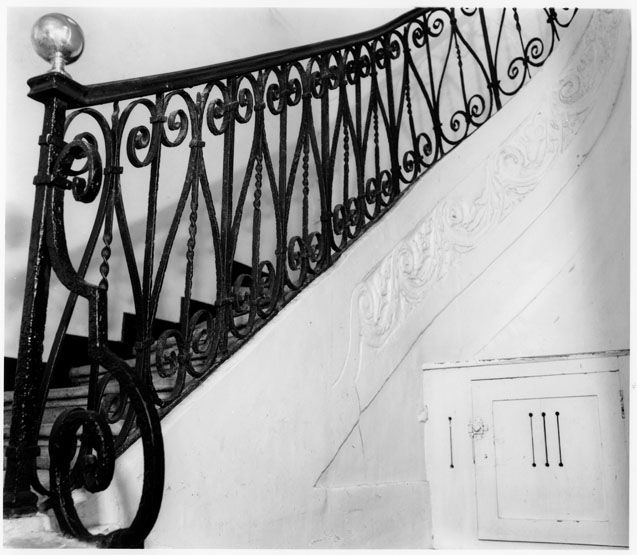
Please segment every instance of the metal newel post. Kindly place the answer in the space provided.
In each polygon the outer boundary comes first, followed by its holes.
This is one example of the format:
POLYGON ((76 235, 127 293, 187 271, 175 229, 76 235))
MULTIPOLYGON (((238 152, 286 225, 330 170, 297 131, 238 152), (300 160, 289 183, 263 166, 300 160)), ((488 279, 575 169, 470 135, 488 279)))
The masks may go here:
MULTIPOLYGON (((7 462, 3 491, 3 511, 5 518, 36 513, 37 496, 30 490, 38 454, 39 409, 44 400, 39 398, 43 367, 42 359, 51 266, 47 250, 45 224, 50 188, 54 180, 54 167, 63 144, 66 107, 66 102, 52 92, 45 104, 44 120, 42 134, 39 138, 40 152, 38 172, 33 181, 36 186, 19 343, 9 441, 5 451, 7 462)), ((52 72, 68 74, 64 71, 64 64, 76 60, 83 48, 83 35, 76 22, 60 14, 47 14, 37 21, 32 30, 32 41, 39 55, 53 63, 52 72)))

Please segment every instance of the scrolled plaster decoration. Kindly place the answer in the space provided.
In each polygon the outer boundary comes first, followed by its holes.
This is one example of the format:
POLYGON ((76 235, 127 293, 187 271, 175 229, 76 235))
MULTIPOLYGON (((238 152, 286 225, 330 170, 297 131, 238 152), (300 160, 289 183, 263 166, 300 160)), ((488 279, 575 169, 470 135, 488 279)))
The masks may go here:
POLYGON ((614 10, 609 10, 597 14, 591 22, 595 40, 585 40, 580 43, 580 47, 576 61, 565 71, 561 79, 558 94, 560 102, 566 105, 574 104, 591 92, 597 89, 603 80, 605 72, 599 69, 607 69, 614 51, 617 38, 618 27, 621 20, 620 13, 614 10))
POLYGON ((597 12, 569 64, 549 96, 548 102, 542 102, 538 111, 527 118, 502 146, 487 159, 485 185, 476 197, 449 197, 439 202, 420 222, 412 233, 399 243, 393 251, 380 262, 354 291, 354 300, 357 305, 363 341, 370 346, 380 347, 392 332, 425 297, 435 282, 443 278, 462 256, 475 248, 485 234, 498 224, 538 186, 560 152, 566 149, 589 114, 597 92, 609 69, 611 57, 616 50, 620 14, 597 12))

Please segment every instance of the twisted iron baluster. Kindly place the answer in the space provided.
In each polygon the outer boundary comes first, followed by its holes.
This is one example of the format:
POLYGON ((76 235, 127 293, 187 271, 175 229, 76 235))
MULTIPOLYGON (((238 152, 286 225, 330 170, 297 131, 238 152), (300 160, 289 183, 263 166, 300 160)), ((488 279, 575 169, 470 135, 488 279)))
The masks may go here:
MULTIPOLYGON (((185 379, 185 373, 179 370, 186 366, 190 366, 191 362, 192 335, 193 329, 189 322, 194 268, 194 254, 196 243, 199 183, 195 173, 191 181, 191 197, 187 244, 184 295, 181 305, 181 335, 183 339, 179 355, 178 362, 180 369, 177 369, 177 381, 171 399, 176 397, 183 387, 183 383, 185 379)), ((200 138, 193 138, 190 143, 190 148, 195 151, 195 167, 197 167, 202 154, 202 149, 205 144, 200 138)), ((162 363, 157 360, 157 364, 162 363)))
POLYGON ((344 201, 349 198, 349 135, 347 123, 343 119, 343 197, 344 201))
POLYGON ((392 200, 400 194, 400 165, 398 159, 398 147, 399 127, 396 118, 396 112, 392 68, 392 63, 391 48, 393 43, 391 41, 391 33, 387 33, 383 38, 383 47, 384 53, 383 60, 385 72, 387 99, 388 127, 388 135, 391 165, 392 182, 391 194, 390 199, 392 200))
POLYGON ((468 130, 469 120, 469 109, 467 97, 465 80, 462 57, 459 44, 458 35, 459 33, 457 21, 454 10, 452 10, 451 26, 457 61, 460 77, 460 82, 464 112, 465 124, 468 130))
POLYGON ((374 95, 373 114, 373 129, 374 151, 374 159, 375 181, 378 192, 376 197, 377 199, 373 215, 375 218, 381 210, 381 179, 380 156, 379 133, 378 106, 376 95, 374 95))
POLYGON ((309 251, 310 247, 309 242, 309 180, 309 143, 308 136, 304 134, 303 141, 302 178, 302 242, 304 246, 302 250, 302 267, 301 269, 302 283, 306 278, 309 267, 309 251))
POLYGON ((524 44, 519 16, 517 9, 513 8, 512 10, 515 23, 515 27, 518 35, 522 52, 522 57, 524 68, 525 75, 521 78, 523 83, 526 79, 526 77, 530 77, 529 61, 524 44))
MULTIPOLYGON (((89 356, 113 375, 128 398, 141 433, 144 452, 144 480, 139 509, 130 527, 105 534, 91 535, 81 522, 74 507, 71 491, 77 479, 91 492, 106 490, 113 477, 115 447, 105 415, 91 409, 70 409, 63 412, 55 422, 51 434, 49 451, 51 460, 50 477, 53 506, 62 531, 84 540, 111 547, 140 547, 153 526, 161 504, 164 476, 163 443, 159 419, 145 385, 125 362, 114 355, 107 347, 107 288, 101 285, 95 286, 88 283, 76 273, 69 258, 64 227, 64 190, 60 184, 47 189, 45 227, 46 242, 52 266, 57 276, 65 287, 88 300, 89 312, 88 338, 89 356), (83 431, 80 441, 80 454, 73 468, 71 464, 75 456, 77 431, 81 426, 83 431), (98 455, 91 454, 94 449, 98 455)), ((52 174, 60 182, 71 163, 66 160, 87 157, 87 179, 73 178, 73 195, 78 201, 89 202, 94 198, 101 184, 102 174, 99 158, 90 142, 84 144, 76 138, 60 153, 52 174)))
MULTIPOLYGON (((498 112, 502 107, 500 96, 500 83, 497 72, 497 65, 492 53, 491 44, 489 37, 487 25, 485 16, 484 9, 478 9, 484 41, 485 49, 490 77, 487 84, 495 102, 498 112)), ((498 35, 497 45, 499 43, 500 35, 498 35)), ((499 29, 501 33, 502 24, 500 24, 499 29)), ((504 18, 504 9, 501 17, 504 18)))
POLYGON ((261 277, 259 272, 260 252, 261 214, 261 204, 263 171, 263 156, 262 149, 263 145, 260 143, 259 149, 257 153, 255 175, 255 184, 253 206, 253 229, 252 262, 252 299, 256 310, 257 302, 259 297, 258 292, 258 284, 261 277))
POLYGON ((403 157, 403 167, 409 173, 413 172, 413 176, 409 179, 401 174, 401 179, 407 183, 412 183, 418 178, 421 162, 421 157, 419 153, 415 128, 412 105, 408 58, 410 57, 410 50, 406 39, 404 47, 405 53, 404 76, 403 86, 405 103, 407 108, 408 122, 412 143, 412 151, 407 151, 403 157), (410 154, 413 158, 409 158, 410 154))
POLYGON ((435 148, 433 155, 432 163, 437 160, 442 156, 443 152, 442 128, 440 120, 440 114, 439 95, 436 90, 431 52, 431 44, 430 37, 435 36, 436 29, 436 25, 440 20, 436 19, 437 13, 433 11, 425 16, 425 26, 424 41, 427 57, 427 63, 431 101, 431 112, 432 122, 435 139, 435 148))

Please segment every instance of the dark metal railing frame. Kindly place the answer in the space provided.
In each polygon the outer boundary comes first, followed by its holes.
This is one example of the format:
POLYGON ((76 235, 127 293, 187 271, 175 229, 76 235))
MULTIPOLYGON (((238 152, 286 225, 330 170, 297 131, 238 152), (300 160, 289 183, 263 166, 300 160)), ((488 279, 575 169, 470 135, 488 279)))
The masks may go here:
POLYGON ((498 54, 506 10, 502 10, 496 42, 492 43, 484 11, 419 7, 374 30, 337 39, 190 70, 86 86, 61 73, 49 73, 29 79, 29 96, 45 106, 43 129, 38 142, 40 150, 20 338, 4 490, 4 514, 9 517, 36 512, 36 491, 50 495, 62 531, 104 547, 140 547, 153 527, 161 505, 164 477, 164 455, 158 407, 164 414, 279 311, 280 307, 334 262, 361 233, 380 218, 425 171, 488 120, 531 76, 530 69, 543 65, 559 39, 559 31, 573 20, 561 22, 555 9, 544 10, 551 35, 548 47, 538 36, 524 42, 518 12, 512 11, 522 53, 508 64, 504 77, 498 69, 498 54), (143 277, 133 281, 131 260, 127 258, 139 321, 135 369, 112 353, 107 346, 107 293, 114 213, 125 243, 132 249, 119 194, 123 129, 132 105, 120 111, 119 102, 132 99, 149 108, 151 128, 133 128, 127 139, 127 156, 136 168, 151 164, 150 214, 156 199, 159 150, 182 143, 191 125, 189 170, 173 227, 179 223, 187 198, 191 197, 185 306, 182 310, 182 328, 153 339, 149 334, 163 277, 153 284, 152 268, 155 219, 148 225, 143 277), (265 138, 264 110, 276 116, 299 103, 304 110, 290 178, 283 161, 275 210, 278 219, 276 265, 259 259, 259 231, 253 238, 253 265, 248 295, 227 281, 242 214, 232 211, 232 177, 234 126, 255 117, 254 134, 242 199, 254 175, 254 221, 258 230, 264 167, 272 185, 274 170, 265 138), (93 359, 87 408, 65 411, 54 424, 50 442, 50 490, 44 488, 37 477, 38 435, 55 360, 78 296, 88 299, 89 356, 93 359), (225 282, 218 297, 219 319, 202 311, 189 317, 198 199, 200 188, 210 214, 212 201, 201 179, 205 172, 201 131, 205 120, 212 134, 224 136, 222 206, 215 246, 217 279, 225 282), (80 485, 93 492, 107 488, 113 476, 115 456, 141 436, 144 450, 144 484, 139 510, 130 527, 104 535, 91 535, 79 520, 70 491, 80 485), (93 202, 101 194, 95 222, 83 259, 76 271, 68 255, 64 224, 64 195, 69 188, 78 202, 93 202), (41 370, 51 268, 70 293, 45 372, 41 370), (431 67, 428 76, 419 76, 410 53, 411 48, 426 48, 431 63, 429 42, 448 29, 450 38, 437 92, 431 67), (439 110, 440 88, 453 51, 456 55, 464 103, 443 126, 439 110), (345 184, 343 205, 331 206, 336 145, 342 135, 345 173, 349 172, 350 154, 357 173, 358 196, 350 198, 345 184), (67 143, 64 138, 69 123, 80 113, 92 115, 101 127, 106 141, 106 162, 104 166, 94 136, 83 132, 67 143), (304 196, 303 237, 286 237, 291 193, 300 164, 304 196), (309 159, 314 160, 321 199, 321 231, 309 233, 307 219, 309 159), (109 380, 117 380, 122 394, 117 418, 124 417, 123 432, 114 440, 102 403, 109 380), (483 61, 459 29, 457 16, 479 17, 487 57, 483 61), (154 344, 158 374, 177 377, 178 392, 165 403, 152 386, 150 354, 154 344), (466 95, 461 50, 476 64, 484 78, 484 94, 466 95), (416 133, 410 95, 420 92, 430 108, 431 132, 416 133), (350 109, 346 86, 358 87, 361 79, 373 79, 364 123, 359 89, 354 111, 350 109), (98 286, 84 279, 102 228, 104 245, 98 286), (380 171, 378 150, 381 125, 385 130, 392 167, 380 171), (410 126, 413 150, 399 153, 399 130, 406 120, 410 126), (399 95, 392 84, 392 59, 404 58, 399 95), (191 113, 178 110, 166 115, 167 105, 174 96, 182 96, 191 113), (336 121, 330 129, 329 91, 339 91, 336 121), (375 175, 365 181, 364 159, 369 148, 376 162, 375 175), (91 106, 114 103, 111 126, 91 106), (249 315, 250 327, 244 334, 231 321, 238 313, 249 315), (213 83, 218 85, 224 96, 204 109, 213 83), (310 114, 313 99, 321 103, 321 121, 315 122, 310 114), (301 268, 302 280, 293 286, 287 272, 301 268), (186 88, 209 86, 193 100, 186 88), (201 371, 191 365, 194 354, 206 360, 201 371), (386 91, 381 91, 376 76, 381 72, 387 80, 386 91), (145 160, 139 160, 136 150, 150 148, 145 160), (265 84, 271 74, 278 76, 275 86, 265 84), (179 135, 171 142, 163 126, 179 135), (108 379, 98 377, 99 367, 107 369, 108 379), (78 430, 82 430, 80 450, 76 458, 78 430), (71 166, 78 159, 85 163, 79 171, 71 166), (186 386, 186 372, 194 379, 186 386), (177 353, 167 354, 177 344, 177 353), (141 98, 155 96, 155 102, 141 98))

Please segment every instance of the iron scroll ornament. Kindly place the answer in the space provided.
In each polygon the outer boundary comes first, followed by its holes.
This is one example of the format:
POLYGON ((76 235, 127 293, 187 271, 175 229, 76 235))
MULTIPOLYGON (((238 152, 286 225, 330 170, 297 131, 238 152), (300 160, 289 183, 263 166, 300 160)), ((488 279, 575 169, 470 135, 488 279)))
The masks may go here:
POLYGON ((102 168, 94 147, 96 141, 89 135, 82 135, 63 147, 54 168, 53 187, 48 187, 45 196, 48 208, 45 226, 49 255, 54 272, 68 290, 88 300, 89 356, 107 371, 101 382, 116 378, 129 407, 129 414, 133 414, 141 436, 144 461, 144 476, 141 497, 137 513, 129 527, 104 534, 91 534, 82 523, 76 511, 72 497, 72 490, 82 486, 93 493, 107 489, 114 476, 115 444, 107 418, 99 408, 101 402, 93 402, 89 392, 89 407, 69 409, 61 413, 55 421, 51 433, 49 446, 50 460, 50 490, 54 511, 62 532, 102 547, 143 547, 144 540, 152 529, 160 511, 164 480, 164 452, 160 421, 148 389, 126 362, 118 358, 107 347, 107 285, 90 285, 74 269, 68 253, 64 222, 64 183, 71 186, 75 200, 89 202, 97 197, 101 184, 102 168), (71 169, 74 159, 85 159, 84 167, 75 171, 71 169), (79 451, 77 436, 81 428, 79 451), (86 178, 77 177, 86 173, 86 178))

